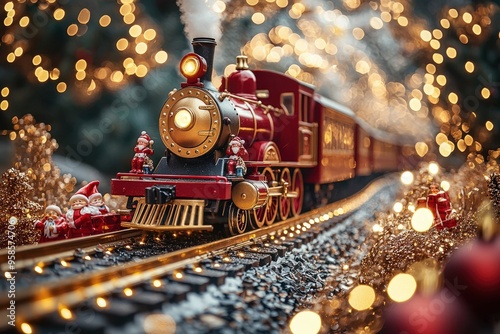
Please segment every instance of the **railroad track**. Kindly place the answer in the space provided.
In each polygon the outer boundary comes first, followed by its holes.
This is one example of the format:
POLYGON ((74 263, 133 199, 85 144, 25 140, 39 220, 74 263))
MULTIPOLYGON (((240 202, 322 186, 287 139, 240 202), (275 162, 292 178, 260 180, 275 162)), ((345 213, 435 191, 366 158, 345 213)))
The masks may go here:
MULTIPOLYGON (((16 268, 20 268, 33 265, 37 263, 49 261, 56 257, 61 258, 69 257, 73 256, 75 249, 81 249, 85 252, 90 251, 100 244, 112 244, 127 239, 141 236, 143 232, 136 230, 123 230, 85 237, 65 240, 57 242, 52 242, 35 245, 29 245, 18 247, 15 254, 16 264, 16 268)), ((6 248, 0 251, 0 269, 4 272, 8 271, 8 252, 6 248)))
MULTIPOLYGON (((320 233, 327 224, 332 225, 354 212, 375 194, 394 182, 393 178, 383 178, 374 182, 357 194, 345 199, 286 221, 276 223, 271 226, 243 234, 150 257, 75 275, 69 279, 63 278, 27 287, 21 291, 16 291, 14 299, 8 297, 7 290, 0 297, 0 306, 4 313, 15 299, 16 319, 17 327, 26 332, 31 328, 28 324, 36 322, 48 315, 59 314, 61 318, 67 319, 74 316, 74 309, 83 301, 110 298, 118 293, 132 293, 133 287, 144 286, 168 285, 189 284, 190 290, 197 291, 205 289, 206 285, 228 275, 234 275, 246 267, 264 264, 276 259, 277 253, 288 250, 310 240, 320 233), (201 278, 202 283, 196 281, 195 277, 201 278), (217 272, 225 273, 218 276, 217 272)), ((23 248, 15 257, 25 266, 32 266, 42 261, 46 263, 66 257, 74 256, 75 248, 91 251, 99 244, 105 248, 128 239, 144 238, 143 231, 125 230, 99 236, 67 241, 42 247, 34 246, 23 248)), ((1 322, 0 330, 12 329, 5 322, 1 322)), ((0 257, 4 263, 5 254, 0 253, 0 257)))

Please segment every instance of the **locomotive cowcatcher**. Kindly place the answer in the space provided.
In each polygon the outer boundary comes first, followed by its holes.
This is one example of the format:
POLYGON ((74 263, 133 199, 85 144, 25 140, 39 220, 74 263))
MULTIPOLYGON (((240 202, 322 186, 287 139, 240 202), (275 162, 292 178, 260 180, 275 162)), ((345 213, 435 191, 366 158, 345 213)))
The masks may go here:
POLYGON ((231 235, 239 234, 250 228, 259 228, 301 213, 306 196, 308 208, 314 206, 318 194, 325 195, 335 182, 378 172, 395 170, 402 167, 403 148, 385 137, 375 135, 375 131, 358 121, 351 110, 316 93, 314 87, 280 73, 266 70, 249 70, 246 56, 237 56, 236 71, 224 78, 220 89, 215 89, 211 79, 216 40, 209 38, 195 38, 192 43, 194 51, 184 56, 180 63, 180 72, 186 79, 179 89, 172 90, 162 108, 159 118, 159 135, 166 149, 166 154, 158 163, 152 174, 120 173, 112 180, 112 195, 129 196, 128 206, 135 211, 130 222, 122 222, 122 226, 152 230, 211 230, 216 226, 225 226, 231 235))

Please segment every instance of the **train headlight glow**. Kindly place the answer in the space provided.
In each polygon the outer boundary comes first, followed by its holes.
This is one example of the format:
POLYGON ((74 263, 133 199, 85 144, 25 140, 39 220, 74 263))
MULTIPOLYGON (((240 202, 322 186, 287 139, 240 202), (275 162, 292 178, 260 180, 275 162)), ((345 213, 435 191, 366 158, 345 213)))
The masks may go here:
POLYGON ((174 117, 174 123, 176 127, 182 130, 183 130, 187 129, 191 127, 193 123, 193 115, 189 110, 185 109, 181 109, 179 110, 178 110, 174 117))
POLYGON ((188 80, 188 84, 193 84, 197 83, 199 78, 200 78, 206 73, 207 69, 207 64, 204 58, 199 55, 195 53, 189 53, 184 56, 180 63, 180 70, 183 76, 188 80))
POLYGON ((194 76, 197 72, 200 66, 198 59, 197 59, 193 57, 186 59, 182 64, 181 72, 187 77, 189 77, 194 76))

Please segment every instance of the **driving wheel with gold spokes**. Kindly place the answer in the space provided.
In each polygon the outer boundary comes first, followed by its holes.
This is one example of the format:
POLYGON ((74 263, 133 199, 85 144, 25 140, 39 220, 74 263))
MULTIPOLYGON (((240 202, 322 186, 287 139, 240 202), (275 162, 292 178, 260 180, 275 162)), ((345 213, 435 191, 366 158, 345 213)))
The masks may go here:
POLYGON ((301 213, 303 204, 304 196, 304 188, 303 177, 300 169, 294 169, 290 191, 296 192, 298 197, 290 198, 291 209, 291 213, 293 217, 297 216, 301 213))
MULTIPOLYGON (((272 225, 276 218, 278 209, 278 201, 277 197, 269 197, 266 203, 262 206, 254 210, 251 216, 250 223, 251 227, 255 229, 267 225, 267 226, 272 225)), ((271 168, 267 167, 262 172, 269 187, 272 187, 275 177, 273 172, 271 168)))
POLYGON ((248 216, 248 212, 239 208, 233 203, 231 203, 229 208, 228 215, 228 227, 230 235, 237 235, 241 234, 245 232, 247 226, 248 216))
MULTIPOLYGON (((285 193, 279 200, 279 219, 282 220, 286 220, 288 217, 290 213, 291 205, 289 198, 288 199, 285 193)), ((288 168, 284 168, 281 172, 280 179, 279 177, 280 183, 283 187, 287 187, 287 190, 291 185, 291 176, 290 171, 288 168)))

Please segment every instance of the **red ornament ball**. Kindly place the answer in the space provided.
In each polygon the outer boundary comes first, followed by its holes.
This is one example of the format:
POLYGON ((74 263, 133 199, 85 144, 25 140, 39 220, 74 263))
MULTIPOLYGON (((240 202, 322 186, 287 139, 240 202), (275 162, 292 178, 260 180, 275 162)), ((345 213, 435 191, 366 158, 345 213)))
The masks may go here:
POLYGON ((454 287, 459 292, 458 297, 464 301, 474 312, 482 317, 500 314, 500 236, 494 240, 489 242, 483 240, 477 239, 464 246, 453 253, 445 265, 444 272, 444 277, 445 285, 454 287))
POLYGON ((384 334, 465 334, 475 333, 476 328, 476 324, 472 315, 464 304, 457 297, 454 292, 447 289, 442 289, 435 294, 428 296, 429 295, 416 294, 409 300, 405 302, 393 304, 384 311, 384 323, 383 327, 379 333, 384 334))

